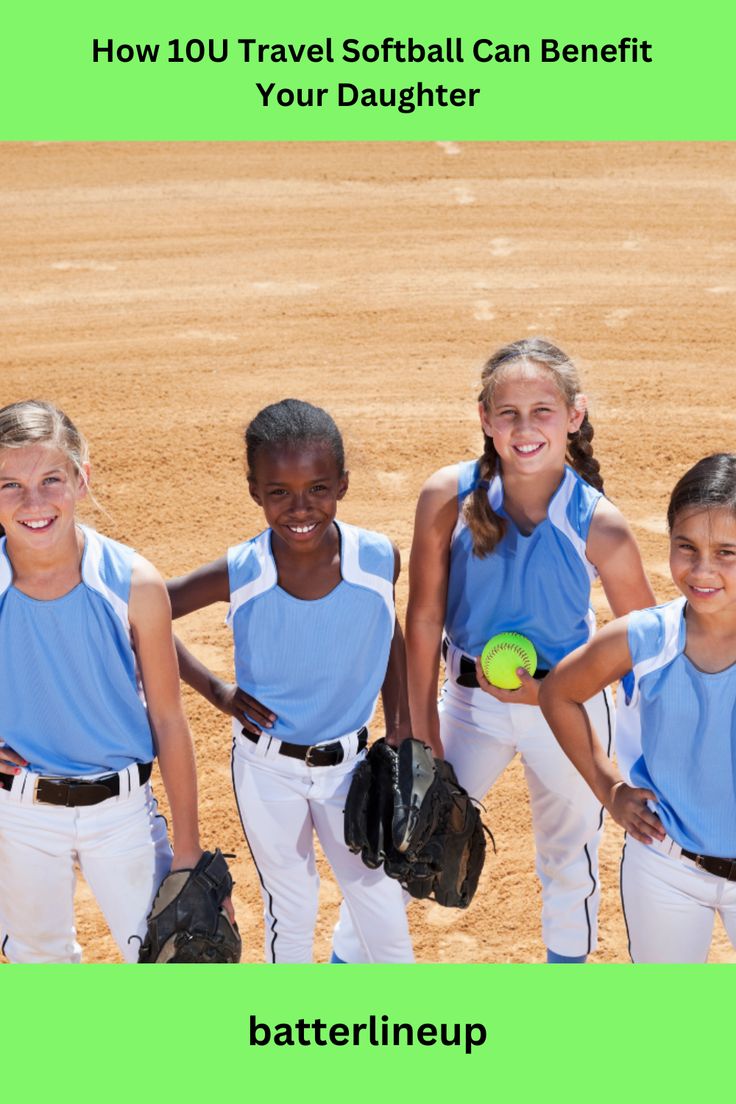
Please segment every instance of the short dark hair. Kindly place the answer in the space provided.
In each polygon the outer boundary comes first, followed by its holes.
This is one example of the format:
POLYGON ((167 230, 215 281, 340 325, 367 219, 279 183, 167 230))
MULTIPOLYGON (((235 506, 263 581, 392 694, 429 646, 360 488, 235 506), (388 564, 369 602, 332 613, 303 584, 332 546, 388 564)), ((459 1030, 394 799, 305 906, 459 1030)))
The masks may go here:
POLYGON ((294 448, 309 443, 319 443, 327 445, 332 453, 340 476, 345 473, 345 457, 342 436, 333 418, 323 409, 303 401, 290 398, 270 405, 261 410, 246 427, 245 434, 247 473, 249 479, 254 478, 255 459, 262 449, 294 448))

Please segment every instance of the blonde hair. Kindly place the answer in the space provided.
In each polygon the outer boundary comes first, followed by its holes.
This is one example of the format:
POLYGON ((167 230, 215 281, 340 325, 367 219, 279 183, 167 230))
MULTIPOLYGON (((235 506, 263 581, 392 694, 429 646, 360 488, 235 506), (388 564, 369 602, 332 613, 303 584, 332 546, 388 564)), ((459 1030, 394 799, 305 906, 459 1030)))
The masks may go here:
POLYGON ((27 400, 8 405, 0 409, 0 448, 18 448, 37 443, 50 445, 65 453, 76 473, 86 479, 84 469, 89 453, 87 442, 65 413, 50 403, 39 400, 27 400))
MULTIPOLYGON (((569 408, 574 407, 581 389, 580 380, 576 367, 563 351, 539 336, 514 342, 501 348, 488 359, 481 372, 481 389, 478 399, 490 413, 495 388, 504 377, 506 368, 525 363, 532 367, 540 367, 549 373, 569 408)), ((480 459, 476 484, 463 503, 463 516, 471 535, 474 554, 482 558, 491 553, 505 533, 506 521, 492 509, 488 499, 488 490, 491 479, 499 472, 499 460, 491 437, 484 433, 484 452, 480 459)), ((604 489, 599 464, 593 455, 592 442, 594 431, 586 411, 579 429, 568 436, 567 460, 584 479, 598 490, 604 489)))
MULTIPOLYGON (((0 450, 18 448, 33 444, 43 444, 56 448, 65 454, 72 466, 76 475, 80 477, 86 485, 88 481, 84 465, 88 462, 89 449, 85 439, 65 413, 50 403, 39 400, 25 400, 8 405, 0 409, 0 450)), ((4 531, 0 525, 0 536, 4 531)))

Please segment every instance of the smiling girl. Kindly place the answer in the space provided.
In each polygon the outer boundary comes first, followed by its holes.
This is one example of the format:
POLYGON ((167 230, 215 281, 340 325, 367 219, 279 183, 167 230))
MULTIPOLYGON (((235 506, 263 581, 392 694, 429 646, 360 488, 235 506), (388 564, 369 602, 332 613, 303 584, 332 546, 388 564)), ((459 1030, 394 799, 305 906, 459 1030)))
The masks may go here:
POLYGON ((630 954, 634 962, 705 962, 717 913, 721 916, 732 944, 736 947, 736 557, 736 454, 716 454, 700 461, 680 479, 672 494, 667 515, 670 537, 670 569, 682 597, 660 606, 632 613, 606 626, 594 640, 565 659, 543 687, 542 707, 562 747, 605 807, 628 834, 621 865, 621 897, 628 929, 630 954), (594 725, 592 729, 579 704, 617 677, 621 679, 619 715, 624 738, 618 756, 625 778, 603 754, 594 725))
MULTIPOLYGON (((541 339, 527 339, 499 349, 483 367, 479 411, 485 446, 481 458, 445 467, 429 478, 419 498, 411 557, 407 639, 410 703, 413 735, 428 742, 451 762, 463 787, 480 799, 518 752, 521 756, 529 789, 542 893, 542 929, 549 962, 583 962, 596 945, 599 891, 597 853, 603 810, 558 746, 537 705, 541 680, 561 658, 588 639, 596 623, 590 604, 591 582, 599 575, 612 610, 618 615, 653 602, 634 538, 618 510, 603 495, 599 467, 591 452, 592 428, 576 370, 562 350, 541 339), (511 692, 489 685, 476 660, 490 636, 510 629, 531 638, 540 660, 535 679, 520 669, 521 688, 511 692), (437 706, 436 691, 441 646, 447 677, 437 706)), ((610 755, 613 737, 610 691, 600 686, 585 702, 610 755)))
POLYGON ((11 962, 77 962, 82 959, 74 928, 73 902, 76 864, 82 871, 126 960, 135 962, 151 900, 172 863, 164 819, 158 815, 149 782, 153 757, 157 754, 173 817, 173 869, 194 867, 201 854, 198 837, 194 757, 188 728, 181 707, 167 591, 156 569, 130 549, 76 522, 76 506, 88 494, 89 472, 86 443, 67 416, 49 403, 28 400, 0 409, 0 655, 0 947, 11 962))
POLYGON ((398 552, 386 536, 336 521, 337 506, 348 490, 342 437, 326 411, 290 398, 263 409, 245 430, 248 487, 251 497, 262 508, 268 528, 252 539, 229 549, 226 556, 168 584, 175 618, 215 602, 229 602, 228 622, 234 635, 236 683, 224 684, 179 645, 181 676, 218 708, 233 716, 233 784, 244 832, 258 871, 264 904, 266 961, 277 963, 311 962, 319 886, 313 840, 315 831, 343 893, 348 922, 336 927, 335 961, 410 962, 413 958, 401 889, 380 870, 368 870, 344 843, 343 810, 352 772, 366 750, 368 727, 378 694, 382 694, 388 739, 396 742, 408 734, 408 708, 403 677, 403 639, 394 613, 394 584, 399 572, 398 552))

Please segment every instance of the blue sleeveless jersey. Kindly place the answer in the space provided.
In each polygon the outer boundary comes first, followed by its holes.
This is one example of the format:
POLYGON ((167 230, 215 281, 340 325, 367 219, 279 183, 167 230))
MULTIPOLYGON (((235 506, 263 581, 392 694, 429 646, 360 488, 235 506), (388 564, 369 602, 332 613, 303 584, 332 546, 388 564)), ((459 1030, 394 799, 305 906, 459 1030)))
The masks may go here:
POLYGON ((12 586, 13 575, 4 537, 0 546, 0 738, 29 761, 29 770, 46 775, 73 776, 121 770, 135 762, 149 762, 154 754, 152 735, 131 642, 128 608, 133 550, 82 526, 85 540, 80 584, 60 598, 47 601, 33 599, 12 586))
POLYGON ((632 785, 651 789, 657 796, 656 811, 667 833, 682 847, 695 852, 720 857, 736 858, 736 664, 719 673, 707 673, 697 669, 684 653, 686 641, 685 598, 628 615, 628 639, 633 669, 621 682, 618 710, 627 736, 622 769, 627 769, 632 785))
POLYGON ((550 669, 567 654, 588 640, 595 628, 595 617, 590 605, 590 588, 597 571, 586 557, 586 542, 593 514, 602 495, 569 467, 549 504, 547 516, 526 537, 503 511, 503 484, 498 474, 491 482, 488 493, 492 509, 506 520, 506 533, 490 554, 482 559, 473 554, 471 535, 460 512, 464 498, 477 486, 479 463, 471 461, 459 464, 459 517, 451 542, 449 578, 445 630, 452 644, 470 656, 479 655, 488 639, 500 631, 517 631, 528 637, 536 648, 540 669, 550 669))
POLYGON ((370 719, 386 673, 395 620, 393 593, 394 555, 392 544, 385 536, 336 522, 340 537, 341 580, 334 590, 318 600, 300 600, 279 587, 269 529, 250 541, 228 550, 228 561, 231 603, 227 619, 234 633, 236 678, 239 686, 277 714, 277 720, 268 732, 280 739, 306 745, 332 740, 363 727, 370 719))

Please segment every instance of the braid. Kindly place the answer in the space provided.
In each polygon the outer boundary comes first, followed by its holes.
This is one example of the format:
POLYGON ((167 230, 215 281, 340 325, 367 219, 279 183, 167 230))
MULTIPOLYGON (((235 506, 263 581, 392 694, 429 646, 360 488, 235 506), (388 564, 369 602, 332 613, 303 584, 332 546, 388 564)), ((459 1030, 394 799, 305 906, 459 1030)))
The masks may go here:
POLYGON ((598 490, 603 492, 603 481, 600 472, 600 465, 593 455, 592 441, 594 434, 594 429, 589 419, 587 411, 578 430, 569 436, 568 449, 569 460, 574 469, 581 475, 584 480, 598 490))
POLYGON ((471 535, 474 555, 482 559, 490 554, 503 536, 506 528, 506 521, 492 509, 488 497, 488 489, 490 481, 498 471, 498 459, 492 438, 484 434, 484 451, 479 463, 479 479, 475 486, 465 499, 462 508, 462 514, 471 535))

